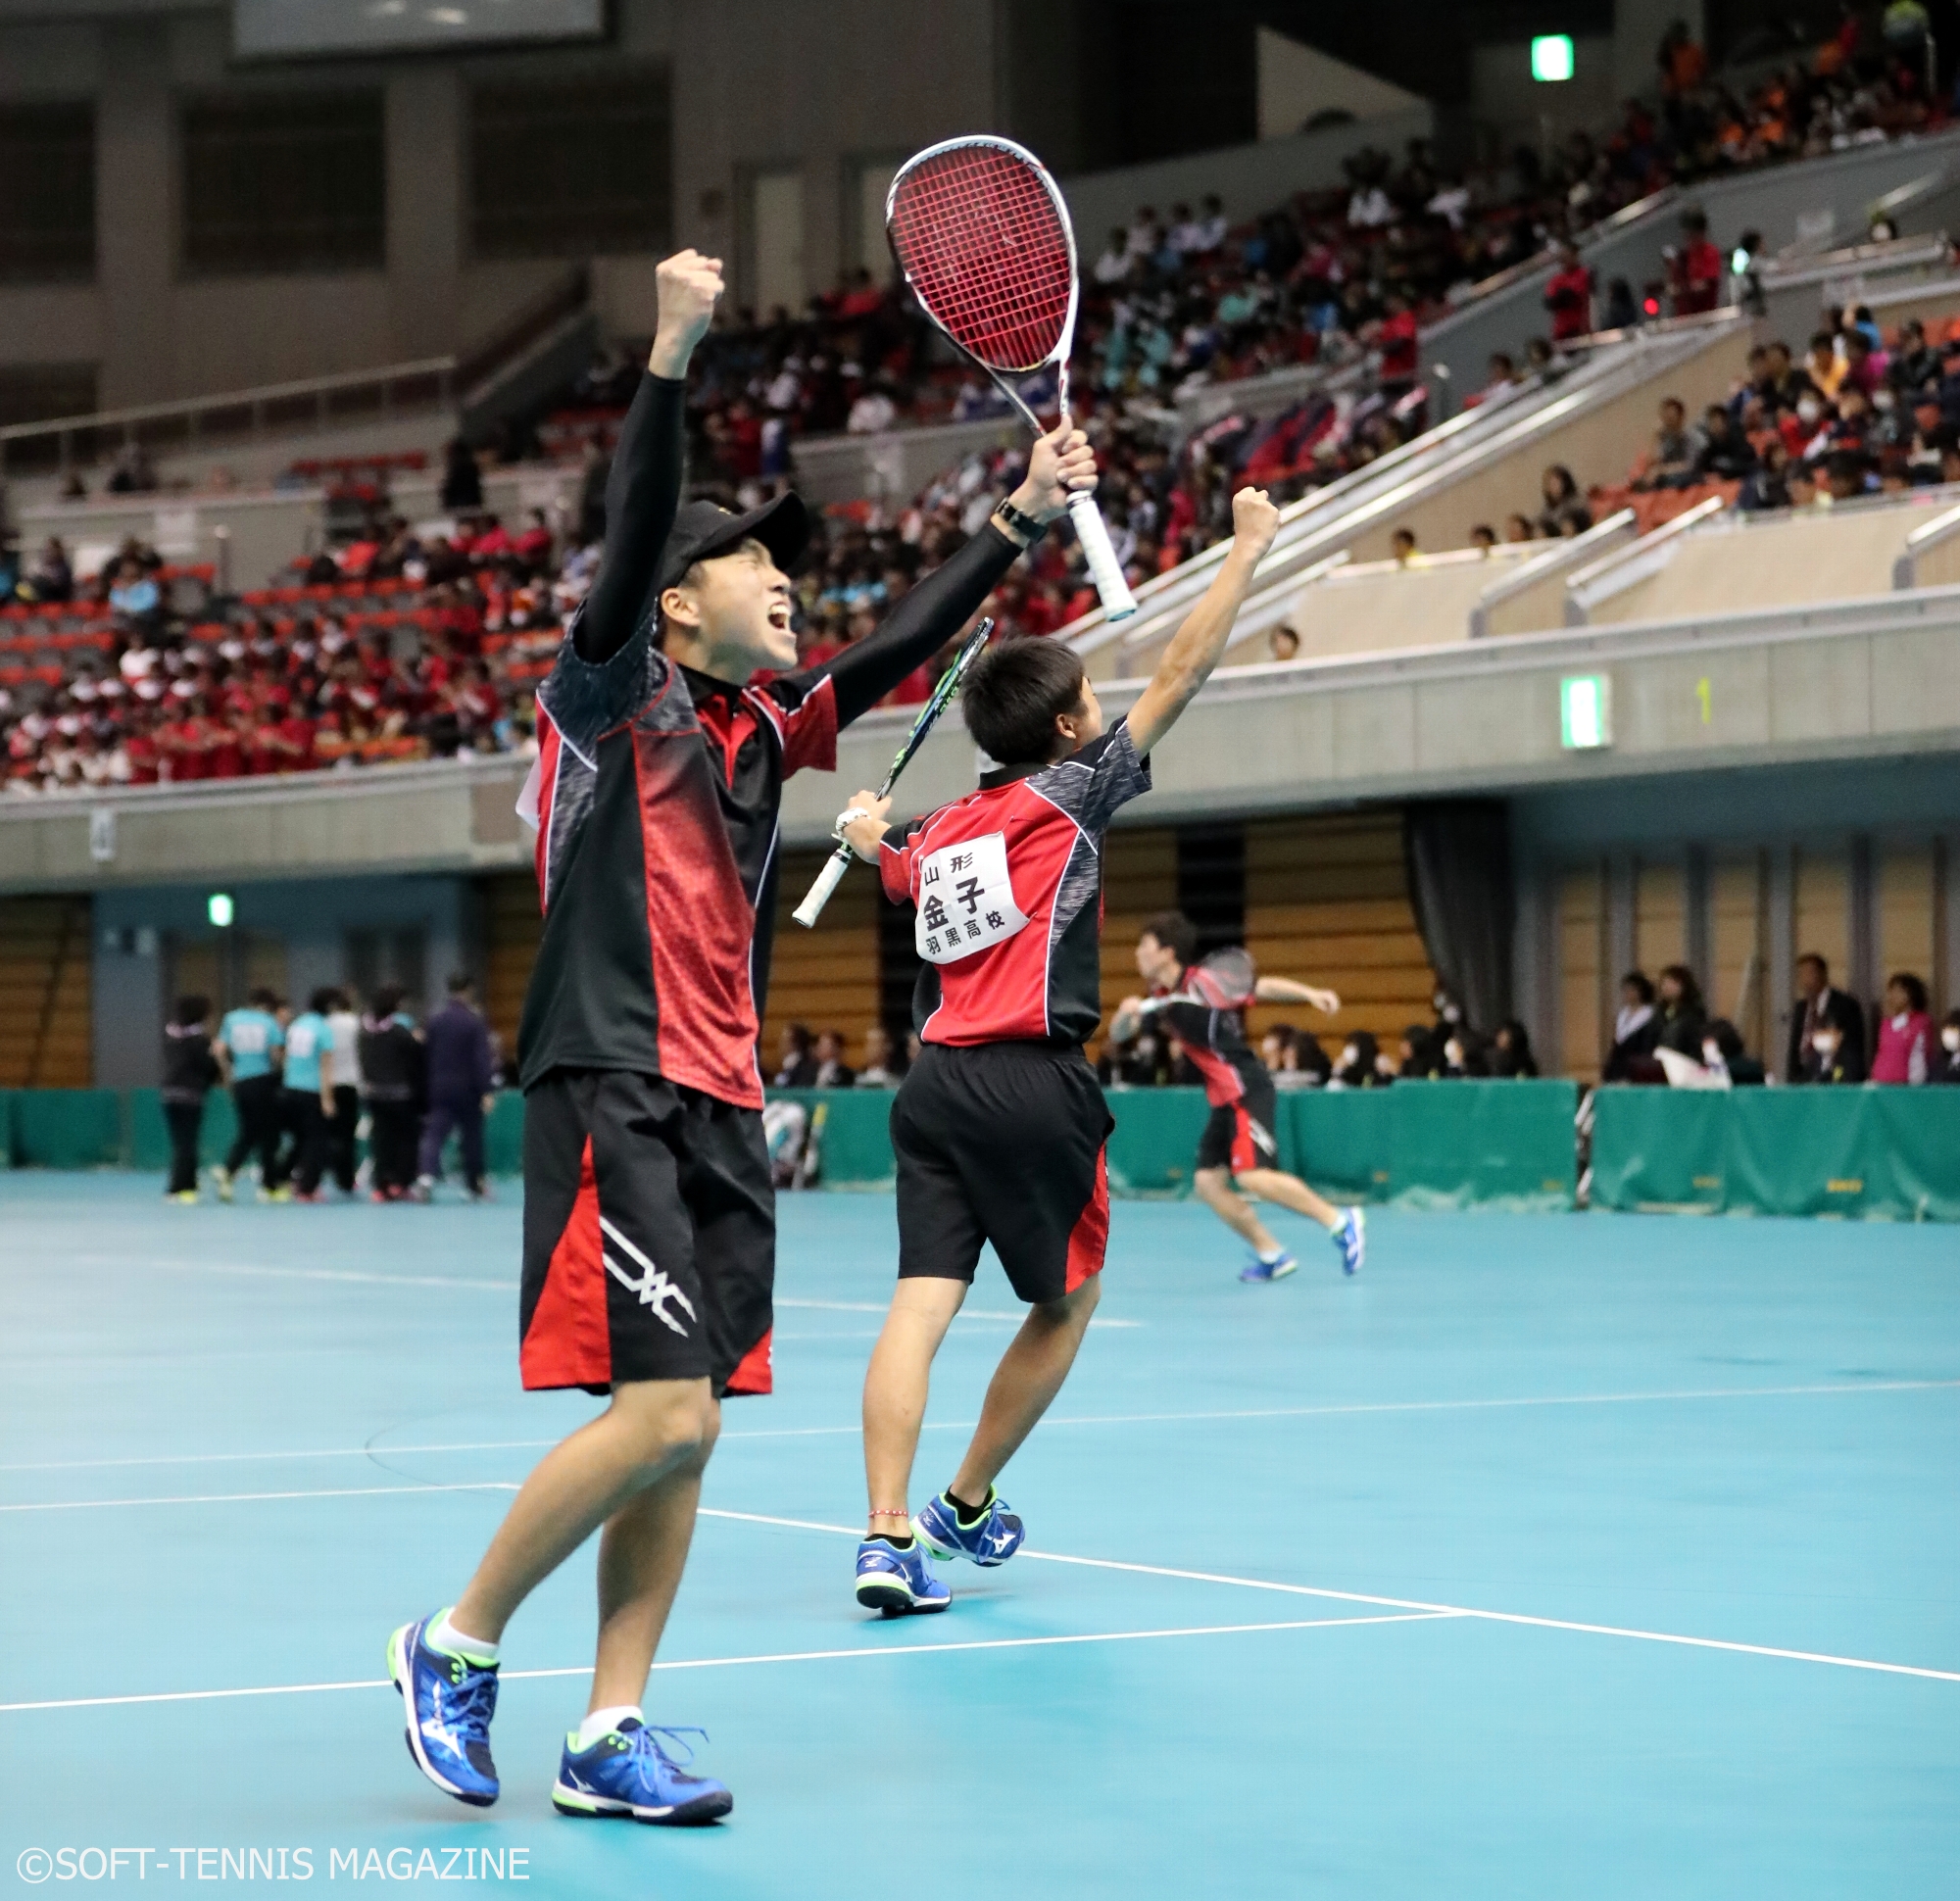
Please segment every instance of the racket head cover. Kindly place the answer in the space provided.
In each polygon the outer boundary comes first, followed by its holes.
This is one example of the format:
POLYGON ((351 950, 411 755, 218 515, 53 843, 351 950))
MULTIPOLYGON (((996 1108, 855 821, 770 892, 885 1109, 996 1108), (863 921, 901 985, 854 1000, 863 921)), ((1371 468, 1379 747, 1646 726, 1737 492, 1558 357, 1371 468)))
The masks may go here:
POLYGON ((1028 375, 1065 353, 1076 314, 1077 272, 1072 231, 1058 188, 1035 155, 1010 140, 973 134, 928 147, 900 168, 887 196, 887 232, 896 260, 922 308, 937 326, 986 368, 1008 374, 1028 375))

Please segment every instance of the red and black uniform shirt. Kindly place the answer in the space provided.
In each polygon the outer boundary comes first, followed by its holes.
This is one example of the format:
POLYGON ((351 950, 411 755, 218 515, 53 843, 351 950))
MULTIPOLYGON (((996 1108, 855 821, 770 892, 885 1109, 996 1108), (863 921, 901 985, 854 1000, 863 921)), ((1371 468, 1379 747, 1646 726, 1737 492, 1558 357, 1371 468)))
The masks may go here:
MULTIPOLYGON (((1155 1014, 1166 1032, 1176 1037, 1201 1080, 1208 1103, 1215 1107, 1232 1105, 1243 1099, 1258 1086, 1269 1083, 1269 1073, 1247 1040, 1241 1011, 1215 1008, 1199 1001, 1178 1001, 1166 1005, 1155 1014)), ((1174 995, 1185 988, 1188 973, 1181 971, 1174 985, 1155 989, 1152 995, 1159 997, 1174 995)))
POLYGON ((659 649, 656 576, 680 497, 683 384, 647 375, 623 425, 609 484, 606 557, 538 697, 539 756, 519 809, 538 826, 536 869, 546 921, 518 1033, 519 1080, 526 1090, 554 1068, 635 1070, 747 1108, 763 1104, 756 1048, 768 976, 778 865, 778 818, 783 780, 807 766, 835 769, 837 734, 956 636, 1017 558, 1020 548, 991 524, 903 598, 876 632, 822 665, 757 686, 738 686, 678 666, 659 649))
POLYGON ((829 679, 800 675, 742 690, 687 672, 654 647, 652 621, 604 664, 586 662, 568 638, 539 698, 537 874, 546 922, 518 1040, 524 1087, 555 1067, 632 1069, 748 1107, 762 1105, 756 1048, 768 964, 777 864, 777 817, 783 780, 804 766, 836 767, 837 702, 829 679))
POLYGON ((913 1004, 921 1041, 955 1047, 1023 1039, 1078 1046, 1094 1033, 1102 1017, 1100 967, 1102 835, 1118 808, 1151 789, 1150 762, 1137 755, 1125 722, 1057 763, 988 774, 977 791, 887 836, 879 859, 886 894, 915 906, 915 944, 923 962, 913 1004))

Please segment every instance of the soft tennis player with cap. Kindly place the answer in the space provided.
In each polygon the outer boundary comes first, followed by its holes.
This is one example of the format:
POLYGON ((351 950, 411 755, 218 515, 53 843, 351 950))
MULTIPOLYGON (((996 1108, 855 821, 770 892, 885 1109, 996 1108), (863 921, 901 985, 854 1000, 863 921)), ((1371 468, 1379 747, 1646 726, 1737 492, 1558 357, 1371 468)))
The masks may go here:
POLYGON ((837 733, 946 646, 1095 464, 1079 432, 1038 443, 1027 478, 966 546, 903 599, 879 631, 820 667, 798 672, 788 574, 808 534, 805 506, 792 494, 740 515, 702 502, 680 507, 686 367, 722 289, 720 263, 684 251, 659 268, 659 324, 648 370, 625 420, 609 484, 607 544, 599 572, 539 696, 539 757, 523 802, 535 823, 544 928, 519 1032, 520 1080, 526 1096, 520 1372, 526 1389, 581 1388, 610 1403, 536 1466, 457 1604, 396 1631, 387 1649, 416 1765, 448 1794, 483 1807, 501 1790, 488 1741, 504 1630, 519 1603, 598 1531, 598 1648, 586 1720, 565 1738, 553 1802, 563 1814, 677 1825, 712 1821, 733 1807, 725 1784, 687 1770, 693 1746, 645 1721, 640 1701, 684 1565, 723 1394, 769 1391, 774 1220, 756 1045, 767 976, 782 781, 800 768, 834 769, 837 733))

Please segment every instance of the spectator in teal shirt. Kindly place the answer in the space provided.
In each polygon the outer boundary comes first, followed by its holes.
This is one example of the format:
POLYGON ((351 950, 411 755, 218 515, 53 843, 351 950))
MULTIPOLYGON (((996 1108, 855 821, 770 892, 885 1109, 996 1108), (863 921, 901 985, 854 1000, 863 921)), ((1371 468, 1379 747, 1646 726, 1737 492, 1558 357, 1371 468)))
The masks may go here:
POLYGON ((284 1065, 279 1126, 288 1143, 276 1164, 275 1190, 284 1191, 288 1180, 299 1200, 318 1200, 320 1181, 325 1165, 328 1132, 335 1110, 330 1075, 322 1059, 334 1047, 326 1013, 334 1007, 335 994, 330 988, 316 992, 307 1009, 287 1024, 284 1035, 284 1065))
POLYGON ((277 1018, 278 997, 267 988, 256 988, 249 993, 248 1007, 227 1012, 220 1024, 216 1044, 228 1055, 238 1133, 225 1161, 216 1172, 220 1199, 232 1200, 235 1177, 250 1155, 257 1153, 260 1164, 260 1198, 269 1199, 286 1194, 279 1184, 276 1167, 280 1129, 280 1064, 285 1033, 277 1018))

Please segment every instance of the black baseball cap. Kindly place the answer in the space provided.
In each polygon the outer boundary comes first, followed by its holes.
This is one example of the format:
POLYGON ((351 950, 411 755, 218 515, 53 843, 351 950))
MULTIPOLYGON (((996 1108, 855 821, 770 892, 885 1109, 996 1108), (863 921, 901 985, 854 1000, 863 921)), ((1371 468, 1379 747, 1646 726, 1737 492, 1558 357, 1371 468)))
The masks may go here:
POLYGON ((808 513, 801 498, 791 490, 757 509, 737 514, 706 500, 689 503, 678 511, 662 558, 657 593, 676 585, 694 562, 733 552, 744 541, 753 537, 763 544, 778 567, 788 572, 803 554, 809 536, 808 513))

